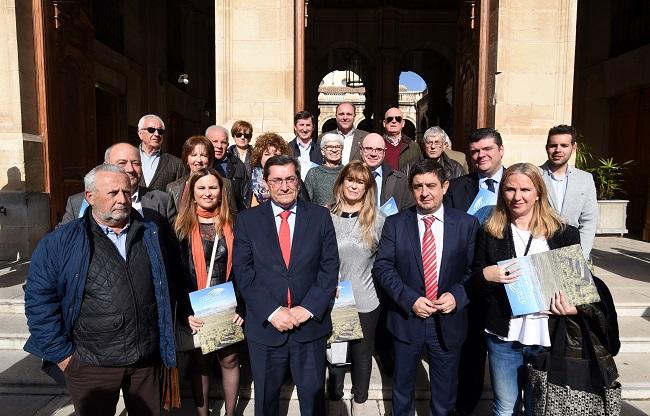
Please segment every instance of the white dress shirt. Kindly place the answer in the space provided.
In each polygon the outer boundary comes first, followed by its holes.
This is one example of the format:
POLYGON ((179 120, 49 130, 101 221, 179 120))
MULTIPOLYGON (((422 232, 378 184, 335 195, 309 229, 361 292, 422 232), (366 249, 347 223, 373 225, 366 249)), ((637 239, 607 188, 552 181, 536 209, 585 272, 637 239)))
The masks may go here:
MULTIPOLYGON (((498 195, 499 189, 499 187, 501 183, 504 170, 505 169, 501 168, 489 179, 493 179, 495 181, 494 185, 495 191, 498 195)), ((488 187, 486 181, 489 177, 485 176, 480 173, 479 174, 479 191, 482 187, 482 189, 488 189, 488 187)))
POLYGON ((337 129, 337 133, 343 137, 344 141, 344 145, 342 153, 342 164, 344 165, 349 164, 352 147, 354 136, 355 129, 353 128, 346 134, 342 133, 341 131, 337 129))

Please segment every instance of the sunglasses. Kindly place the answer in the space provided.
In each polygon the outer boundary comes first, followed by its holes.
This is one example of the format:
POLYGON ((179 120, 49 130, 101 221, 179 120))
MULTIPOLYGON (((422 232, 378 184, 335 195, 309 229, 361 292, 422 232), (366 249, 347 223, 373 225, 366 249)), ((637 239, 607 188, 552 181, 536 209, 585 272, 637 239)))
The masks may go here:
POLYGON ((235 138, 239 138, 243 137, 248 140, 249 140, 252 138, 252 134, 250 133, 246 133, 238 132, 233 134, 235 138))
POLYGON ((391 123, 394 119, 397 123, 401 123, 402 121, 402 117, 400 116, 388 116, 385 118, 385 122, 387 123, 391 123))
POLYGON ((163 128, 159 128, 157 129, 153 127, 148 127, 140 130, 146 130, 148 133, 153 134, 157 131, 159 135, 164 135, 165 133, 165 129, 163 128))

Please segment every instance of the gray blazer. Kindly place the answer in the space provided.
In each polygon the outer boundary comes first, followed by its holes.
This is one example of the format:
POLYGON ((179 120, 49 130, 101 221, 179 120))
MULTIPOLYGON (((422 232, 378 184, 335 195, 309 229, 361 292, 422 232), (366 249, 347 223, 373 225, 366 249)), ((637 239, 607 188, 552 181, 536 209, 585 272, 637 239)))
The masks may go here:
POLYGON ((149 189, 159 190, 164 192, 167 185, 168 184, 188 174, 188 168, 181 160, 181 159, 173 155, 167 153, 161 152, 157 168, 149 185, 145 184, 144 175, 141 179, 140 184, 141 188, 145 186, 149 189))
POLYGON ((392 170, 387 164, 382 164, 382 186, 380 198, 380 205, 384 204, 392 197, 394 198, 400 212, 416 204, 408 185, 408 176, 402 172, 392 170))
MULTIPOLYGON (((141 186, 139 189, 139 194, 144 218, 153 222, 160 226, 167 226, 172 224, 176 215, 176 207, 170 195, 164 192, 145 188, 141 186)), ((80 217, 80 211, 84 201, 84 192, 80 192, 69 197, 67 201, 65 213, 61 221, 57 226, 63 225, 80 217)))
POLYGON ((598 216, 598 208, 595 184, 592 176, 590 173, 571 167, 563 206, 559 207, 553 188, 547 161, 540 168, 543 179, 547 187, 549 197, 548 198, 551 205, 570 225, 577 227, 580 233, 581 246, 585 257, 589 258, 596 232, 598 216))
MULTIPOLYGON (((363 139, 369 132, 359 129, 355 129, 353 133, 353 138, 349 161, 356 160, 362 160, 361 158, 360 147, 363 139)), ((339 134, 337 130, 332 130, 321 134, 318 136, 317 141, 319 145, 323 136, 330 133, 339 134)))

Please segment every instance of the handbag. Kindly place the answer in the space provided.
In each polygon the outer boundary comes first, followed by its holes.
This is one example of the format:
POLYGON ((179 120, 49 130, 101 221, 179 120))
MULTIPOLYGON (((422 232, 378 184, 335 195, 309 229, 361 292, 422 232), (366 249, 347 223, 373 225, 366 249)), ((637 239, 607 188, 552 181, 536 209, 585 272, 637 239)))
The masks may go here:
POLYGON ((620 383, 611 379, 596 354, 588 325, 584 320, 580 318, 580 326, 582 342, 582 358, 567 357, 565 353, 566 349, 566 318, 559 318, 552 341, 550 349, 536 356, 527 366, 527 381, 530 385, 532 394, 533 414, 537 416, 608 416, 619 415, 621 410, 621 387, 620 383))
MULTIPOLYGON (((200 347, 200 341, 198 331, 195 333, 177 316, 178 302, 176 302, 174 309, 174 332, 176 351, 181 352, 189 351, 200 347)), ((216 251, 218 244, 218 240, 215 236, 215 241, 213 245, 207 278, 206 287, 209 286, 214 266, 216 251)))

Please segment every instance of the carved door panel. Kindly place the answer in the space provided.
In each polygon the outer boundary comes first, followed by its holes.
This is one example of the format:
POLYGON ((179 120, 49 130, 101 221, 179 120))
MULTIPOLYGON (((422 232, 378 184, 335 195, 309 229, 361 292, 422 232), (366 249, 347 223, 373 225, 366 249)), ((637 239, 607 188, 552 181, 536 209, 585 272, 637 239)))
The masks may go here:
POLYGON ((57 222, 63 214, 67 197, 72 194, 83 190, 83 177, 87 171, 97 164, 97 153, 95 119, 95 97, 93 73, 93 54, 94 30, 90 18, 90 6, 88 1, 43 0, 43 42, 45 46, 45 64, 47 75, 45 90, 47 100, 46 121, 47 125, 48 177, 53 222, 57 222))

